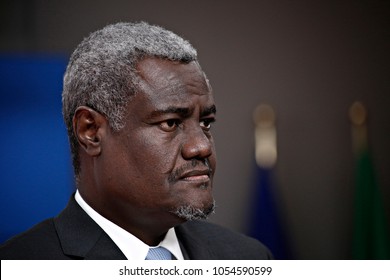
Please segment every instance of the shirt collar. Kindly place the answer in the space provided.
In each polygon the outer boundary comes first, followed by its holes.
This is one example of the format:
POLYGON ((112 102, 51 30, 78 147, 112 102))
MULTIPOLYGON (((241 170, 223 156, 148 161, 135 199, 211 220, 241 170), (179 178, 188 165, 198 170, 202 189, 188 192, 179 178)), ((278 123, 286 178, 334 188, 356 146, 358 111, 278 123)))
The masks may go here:
MULTIPOLYGON (((104 230, 123 253, 128 260, 145 260, 150 246, 149 246, 133 235, 117 225, 102 216, 86 203, 77 189, 75 196, 76 201, 85 212, 104 230)), ((184 260, 176 234, 174 228, 170 228, 164 238, 158 246, 161 246, 167 249, 174 255, 177 260, 184 260)))

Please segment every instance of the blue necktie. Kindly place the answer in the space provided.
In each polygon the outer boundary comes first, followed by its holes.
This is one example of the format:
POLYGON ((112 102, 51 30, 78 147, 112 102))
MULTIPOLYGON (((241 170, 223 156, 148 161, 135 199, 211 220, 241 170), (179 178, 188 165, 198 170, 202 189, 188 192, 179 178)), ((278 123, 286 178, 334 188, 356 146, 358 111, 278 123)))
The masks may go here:
POLYGON ((172 255, 170 251, 163 247, 158 247, 154 248, 150 248, 146 257, 146 260, 172 260, 172 255))

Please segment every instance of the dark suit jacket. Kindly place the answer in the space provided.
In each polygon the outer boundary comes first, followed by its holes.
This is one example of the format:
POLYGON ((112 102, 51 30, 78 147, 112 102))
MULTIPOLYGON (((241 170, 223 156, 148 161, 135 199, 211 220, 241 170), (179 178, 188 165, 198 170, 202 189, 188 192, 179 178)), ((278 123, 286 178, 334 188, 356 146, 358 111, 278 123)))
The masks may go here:
MULTIPOLYGON (((25 232, 9 240, 0 247, 0 259, 22 259, 26 260, 41 259, 107 259, 126 260, 125 256, 105 232, 85 213, 72 196, 66 208, 56 217, 44 221, 25 232)), ((222 227, 205 222, 190 221, 176 227, 175 229, 183 254, 186 259, 214 260, 221 259, 269 259, 273 257, 266 247, 256 240, 231 231, 222 227)))

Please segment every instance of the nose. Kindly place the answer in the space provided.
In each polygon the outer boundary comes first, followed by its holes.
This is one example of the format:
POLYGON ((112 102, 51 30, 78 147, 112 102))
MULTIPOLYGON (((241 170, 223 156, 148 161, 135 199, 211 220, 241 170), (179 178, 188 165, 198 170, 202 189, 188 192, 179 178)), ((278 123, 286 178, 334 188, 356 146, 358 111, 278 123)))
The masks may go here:
POLYGON ((211 156, 213 152, 213 141, 211 135, 207 132, 203 131, 203 129, 199 126, 195 128, 188 129, 185 138, 185 140, 182 146, 182 154, 183 158, 187 160, 197 158, 202 159, 207 158, 211 156))

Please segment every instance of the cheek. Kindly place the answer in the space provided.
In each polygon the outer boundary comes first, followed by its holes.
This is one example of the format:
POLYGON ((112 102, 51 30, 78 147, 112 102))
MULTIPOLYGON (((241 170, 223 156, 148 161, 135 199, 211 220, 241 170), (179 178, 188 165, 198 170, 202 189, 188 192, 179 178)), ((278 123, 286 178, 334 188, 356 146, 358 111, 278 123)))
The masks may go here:
POLYGON ((147 172, 165 174, 170 173, 174 169, 176 162, 177 156, 179 152, 179 144, 171 140, 152 133, 149 133, 140 135, 134 139, 133 137, 128 139, 129 150, 131 150, 128 157, 131 157, 135 165, 144 170, 145 168, 147 172))

